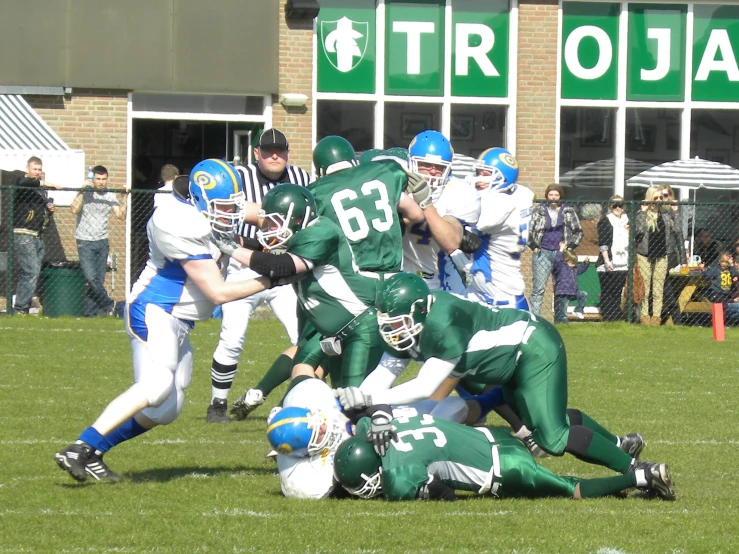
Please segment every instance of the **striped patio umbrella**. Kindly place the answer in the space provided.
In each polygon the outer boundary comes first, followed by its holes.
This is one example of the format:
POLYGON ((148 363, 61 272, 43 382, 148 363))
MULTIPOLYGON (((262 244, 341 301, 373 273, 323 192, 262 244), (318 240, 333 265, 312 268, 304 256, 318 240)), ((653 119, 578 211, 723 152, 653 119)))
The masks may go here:
POLYGON ((463 179, 474 174, 472 167, 476 159, 472 157, 461 154, 454 153, 451 166, 451 172, 453 176, 463 179))
POLYGON ((728 165, 695 157, 687 160, 678 160, 664 163, 646 170, 627 180, 627 186, 645 186, 667 184, 672 187, 694 189, 702 188, 731 190, 739 188, 739 170, 728 165))
MULTIPOLYGON (((560 176, 559 183, 564 186, 581 187, 613 187, 614 181, 615 160, 612 158, 590 162, 579 166, 560 176)), ((624 160, 624 177, 627 179, 653 167, 650 163, 628 158, 624 160)))

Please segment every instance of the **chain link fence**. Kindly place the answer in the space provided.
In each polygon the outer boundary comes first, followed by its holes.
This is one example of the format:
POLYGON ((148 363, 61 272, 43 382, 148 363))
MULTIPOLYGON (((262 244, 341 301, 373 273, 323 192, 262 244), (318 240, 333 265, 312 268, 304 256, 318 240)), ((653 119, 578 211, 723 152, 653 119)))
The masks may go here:
MULTIPOLYGON (((613 202, 565 201, 576 211, 582 230, 582 239, 573 251, 577 258, 574 270, 579 289, 586 294, 580 314, 577 298, 558 295, 554 276, 548 277, 540 316, 553 321, 628 321, 645 324, 709 325, 712 300, 739 298, 736 282, 710 282, 708 267, 718 267, 722 252, 727 251, 739 261, 739 203, 722 202, 653 202, 623 201, 615 208, 613 202), (601 244, 609 245, 607 257, 614 266, 604 264, 601 244), (643 229, 649 237, 657 237, 650 245, 645 243, 643 229), (726 288, 724 296, 713 294, 726 288), (629 223, 618 228, 619 220, 629 223)), ((0 313, 26 312, 46 315, 99 316, 119 313, 127 291, 144 267, 149 252, 145 226, 157 202, 168 199, 169 191, 110 189, 96 193, 88 190, 83 195, 89 213, 83 214, 84 207, 75 213, 75 199, 81 195, 79 189, 45 190, 23 188, 0 184, 0 313), (44 209, 54 201, 54 212, 46 211, 36 236, 23 230, 29 214, 28 194, 41 195, 37 205, 44 209), (31 295, 28 305, 23 306, 23 296, 31 295)), ((535 255, 528 248, 522 258, 522 270, 527 283, 526 298, 531 298, 535 255)))

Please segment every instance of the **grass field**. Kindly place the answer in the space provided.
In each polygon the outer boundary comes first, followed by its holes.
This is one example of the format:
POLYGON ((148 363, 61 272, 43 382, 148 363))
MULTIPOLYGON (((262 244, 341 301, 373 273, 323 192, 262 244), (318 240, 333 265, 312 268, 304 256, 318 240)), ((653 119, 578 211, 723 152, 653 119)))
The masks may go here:
MULTIPOLYGON (((178 421, 120 446, 105 456, 110 467, 129 478, 122 484, 77 484, 53 462, 53 453, 73 440, 131 380, 130 349, 120 320, 0 318, 0 552, 120 552, 124 553, 243 552, 369 553, 374 552, 626 553, 739 552, 739 500, 736 465, 739 428, 736 423, 739 392, 737 354, 738 331, 728 330, 726 343, 713 343, 710 328, 644 328, 622 324, 577 324, 561 328, 569 353, 570 406, 581 408, 619 434, 640 431, 648 441, 642 459, 669 462, 679 498, 673 503, 636 498, 577 501, 558 499, 509 501, 468 497, 454 503, 389 503, 381 500, 299 501, 281 498, 274 464, 263 457, 269 449, 264 433, 268 407, 282 397, 282 388, 245 422, 222 425, 205 424, 204 415, 210 396, 209 366, 220 328, 217 322, 198 324, 192 335, 196 364, 185 407, 178 421)), ((254 384, 287 342, 278 322, 253 322, 232 397, 254 384)), ((610 472, 567 457, 542 461, 554 471, 585 476, 605 476, 610 472)))

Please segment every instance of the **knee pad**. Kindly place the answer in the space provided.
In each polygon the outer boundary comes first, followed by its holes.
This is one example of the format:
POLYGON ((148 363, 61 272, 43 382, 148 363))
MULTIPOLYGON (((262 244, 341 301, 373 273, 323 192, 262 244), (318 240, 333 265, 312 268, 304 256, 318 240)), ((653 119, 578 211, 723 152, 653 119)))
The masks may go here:
POLYGON ((146 408, 140 413, 149 419, 159 425, 166 425, 171 423, 176 420, 184 405, 184 391, 177 389, 173 389, 170 393, 159 406, 146 408))
POLYGON ((592 430, 580 425, 575 425, 570 427, 569 436, 567 442, 566 451, 580 457, 585 455, 592 441, 594 434, 592 430))
POLYGON ((569 422, 571 426, 576 425, 582 425, 583 421, 582 413, 576 409, 567 409, 566 412, 569 422))
POLYGON ((457 396, 451 397, 451 396, 443 399, 431 410, 430 415, 436 418, 459 423, 463 423, 467 418, 469 411, 467 403, 465 400, 457 396))

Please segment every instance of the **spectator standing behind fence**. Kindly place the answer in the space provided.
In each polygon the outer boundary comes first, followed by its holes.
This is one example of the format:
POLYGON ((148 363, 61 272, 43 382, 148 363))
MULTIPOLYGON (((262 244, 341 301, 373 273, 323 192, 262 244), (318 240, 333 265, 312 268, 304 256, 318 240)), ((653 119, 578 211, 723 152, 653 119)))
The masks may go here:
POLYGON ((576 254, 569 250, 562 252, 556 252, 553 270, 554 275, 555 323, 568 323, 567 308, 570 300, 577 300, 577 304, 574 310, 574 315, 580 319, 584 319, 584 309, 587 298, 587 292, 579 290, 578 281, 578 276, 588 270, 589 261, 579 266, 577 264, 578 259, 576 254))
POLYGON ((34 156, 28 159, 25 176, 16 179, 15 186, 24 188, 15 188, 15 204, 13 220, 14 252, 19 269, 19 274, 13 310, 18 313, 28 314, 37 285, 45 250, 42 235, 51 222, 53 213, 56 209, 53 199, 48 197, 44 188, 60 189, 62 187, 44 182, 42 174, 42 160, 34 156))
POLYGON ((596 269, 599 279, 601 292, 600 301, 600 312, 604 321, 616 321, 622 319, 621 304, 622 294, 626 280, 628 267, 629 225, 628 217, 625 213, 623 197, 614 194, 609 200, 609 213, 598 222, 598 235, 599 257, 596 269))
POLYGON ((71 206, 72 213, 77 215, 77 225, 75 234, 81 269, 87 285, 84 307, 84 316, 93 318, 101 312, 112 314, 115 304, 104 286, 109 249, 108 228, 109 217, 111 212, 121 221, 126 215, 126 202, 125 195, 119 196, 107 190, 108 170, 99 164, 93 168, 93 181, 86 180, 81 191, 74 199, 71 206))
POLYGON ((653 186, 648 188, 643 209, 637 213, 634 224, 638 268, 644 283, 644 299, 641 305, 640 315, 642 324, 649 325, 660 325, 665 281, 668 270, 668 245, 672 240, 678 249, 684 249, 682 236, 676 213, 669 204, 664 204, 662 194, 659 187, 653 186), (649 315, 649 303, 650 291, 652 298, 652 311, 649 315))
POLYGON ((679 307, 678 300, 675 290, 681 290, 675 278, 670 277, 669 270, 677 267, 681 268, 686 265, 686 258, 679 211, 680 209, 673 190, 667 183, 659 186, 663 202, 670 202, 670 207, 675 214, 676 225, 680 232, 680 240, 676 241, 674 238, 668 237, 667 247, 668 265, 668 273, 665 282, 663 297, 663 309, 662 320, 667 321, 671 315, 673 324, 678 325, 682 324, 682 314, 679 307))
POLYGON ((165 202, 173 199, 171 195, 175 178, 179 175, 179 169, 175 166, 171 164, 166 164, 161 169, 160 174, 160 178, 163 184, 159 189, 158 193, 154 195, 154 207, 158 208, 165 202))
POLYGON ((532 214, 528 243, 533 252, 532 266, 533 274, 533 283, 531 301, 531 311, 536 315, 540 315, 544 293, 549 278, 552 273, 556 253, 575 248, 580 244, 583 234, 582 227, 575 211, 572 207, 562 204, 563 190, 557 183, 551 183, 545 190, 545 202, 535 207, 532 214))

